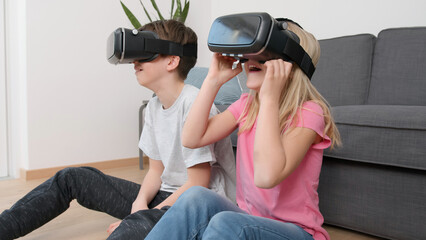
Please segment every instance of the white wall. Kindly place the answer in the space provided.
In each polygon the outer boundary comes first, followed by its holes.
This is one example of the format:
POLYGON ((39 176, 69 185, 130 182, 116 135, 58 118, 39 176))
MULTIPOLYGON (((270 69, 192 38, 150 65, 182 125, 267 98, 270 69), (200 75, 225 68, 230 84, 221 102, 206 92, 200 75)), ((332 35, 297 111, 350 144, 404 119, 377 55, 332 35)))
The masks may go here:
POLYGON ((422 0, 410 0, 406 1, 386 0, 354 0, 350 1, 332 0, 315 0, 293 1, 271 0, 263 0, 260 5, 258 0, 236 0, 232 1, 220 0, 216 0, 212 2, 212 16, 216 17, 221 15, 242 12, 265 11, 276 17, 286 17, 294 20, 302 25, 307 30, 313 33, 318 39, 322 39, 351 34, 366 33, 371 33, 376 35, 381 29, 393 27, 426 25, 426 15, 423 13, 426 8, 426 2, 422 0))
POLYGON ((7 111, 8 117, 8 139, 10 171, 11 176, 18 176, 20 168, 28 168, 28 146, 27 142, 28 138, 27 130, 26 79, 26 43, 25 0, 6 0, 6 32, 5 36, 6 44, 6 65, 7 97, 8 107, 7 111))
POLYGON ((4 12, 5 14, 4 7, 4 1, 0 0, 0 61, 0 178, 8 175, 8 156, 7 133, 6 96, 6 85, 5 62, 5 38, 3 37, 5 33, 5 28, 4 30, 5 25, 4 20, 5 19, 4 12))
POLYGON ((118 1, 93 0, 89 1, 83 0, 66 1, 50 0, 29 0, 27 4, 27 47, 27 93, 28 115, 28 169, 32 169, 133 157, 137 157, 138 127, 138 109, 143 99, 149 98, 152 93, 138 85, 132 65, 113 66, 106 61, 106 40, 110 33, 118 27, 128 24, 118 1))
MULTIPOLYGON (((18 168, 34 169, 125 158, 137 156, 138 109, 142 100, 150 98, 151 92, 139 86, 135 78, 131 65, 110 65, 105 58, 106 37, 118 26, 131 27, 121 8, 118 0, 7 0, 9 13, 7 31, 8 71, 11 144, 11 156, 16 175, 18 168)), ((199 35, 199 55, 198 66, 209 66, 211 53, 207 50, 206 41, 210 25, 216 17, 227 14, 242 12, 265 11, 276 17, 288 17, 297 21, 307 30, 313 33, 318 39, 322 39, 350 34, 367 33, 377 34, 381 29, 391 27, 426 25, 426 17, 423 12, 426 7, 426 2, 420 0, 394 1, 378 0, 374 1, 360 0, 355 1, 321 0, 290 1, 274 0, 192 0, 187 23, 199 35)), ((138 0, 123 0, 140 19, 142 23, 147 21, 138 0)), ((170 1, 157 1, 165 16, 170 6, 170 1)), ((149 8, 150 1, 144 1, 149 8)), ((154 10, 148 10, 155 15, 154 10)))

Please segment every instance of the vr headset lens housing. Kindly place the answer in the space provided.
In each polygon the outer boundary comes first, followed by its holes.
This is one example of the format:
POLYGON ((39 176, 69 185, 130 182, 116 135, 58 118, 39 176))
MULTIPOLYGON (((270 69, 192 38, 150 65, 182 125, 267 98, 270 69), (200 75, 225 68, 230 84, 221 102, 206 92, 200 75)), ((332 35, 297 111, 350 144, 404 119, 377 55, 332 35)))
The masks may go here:
POLYGON ((107 40, 107 60, 113 64, 132 63, 136 61, 143 62, 153 61, 160 54, 181 56, 188 56, 197 57, 197 45, 193 44, 179 45, 181 44, 175 42, 159 39, 156 33, 149 31, 139 31, 135 29, 132 30, 123 28, 118 28, 112 33, 110 35, 107 40))
POLYGON ((223 55, 230 56, 243 60, 250 59, 257 61, 264 62, 273 59, 282 59, 297 64, 310 79, 315 69, 310 57, 299 44, 299 39, 297 35, 287 29, 287 19, 275 19, 266 13, 243 13, 224 16, 217 18, 212 24, 208 38, 208 46, 211 51, 222 53, 223 55))
POLYGON ((209 34, 208 41, 210 49, 215 49, 215 47, 228 47, 234 51, 238 51, 237 50, 249 53, 250 48, 259 50, 263 46, 262 42, 265 42, 267 36, 263 35, 258 36, 259 29, 264 28, 269 28, 269 26, 265 26, 265 23, 270 23, 264 21, 258 16, 246 16, 242 18, 237 18, 231 16, 223 17, 218 19, 214 22, 209 34))
POLYGON ((150 61, 155 59, 159 54, 147 51, 146 50, 146 39, 158 39, 158 36, 154 32, 146 31, 142 31, 132 30, 123 28, 119 28, 109 35, 107 42, 107 58, 109 62, 113 64, 124 63, 132 63, 135 61, 150 61))

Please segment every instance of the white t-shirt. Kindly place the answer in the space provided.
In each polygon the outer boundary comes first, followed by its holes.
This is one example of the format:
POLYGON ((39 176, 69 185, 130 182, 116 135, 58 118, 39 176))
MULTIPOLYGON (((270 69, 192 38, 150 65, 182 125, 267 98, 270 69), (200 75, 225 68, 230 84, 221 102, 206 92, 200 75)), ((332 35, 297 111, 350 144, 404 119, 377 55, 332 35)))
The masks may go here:
MULTIPOLYGON (((194 101, 200 89, 186 83, 180 95, 169 109, 163 109, 162 104, 157 97, 153 97, 148 104, 145 113, 145 121, 139 144, 140 149, 149 157, 154 160, 161 160, 164 166, 164 170, 161 177, 162 182, 161 186, 161 190, 169 192, 174 192, 188 180, 187 169, 197 164, 209 162, 211 166, 211 176, 209 188, 226 197, 235 202, 235 161, 232 149, 230 138, 228 137, 208 146, 195 149, 190 149, 182 146, 181 139, 181 133, 185 120, 194 101)), ((219 112, 213 104, 210 114, 211 117, 219 112)))

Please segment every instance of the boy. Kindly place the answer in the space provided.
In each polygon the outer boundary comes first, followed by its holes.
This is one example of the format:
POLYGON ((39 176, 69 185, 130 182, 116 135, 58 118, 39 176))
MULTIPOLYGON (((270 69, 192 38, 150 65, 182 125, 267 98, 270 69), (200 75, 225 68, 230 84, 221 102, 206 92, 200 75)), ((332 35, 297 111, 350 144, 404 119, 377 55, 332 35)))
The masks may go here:
MULTIPOLYGON (((143 239, 166 211, 186 189, 196 185, 208 187, 235 201, 235 165, 230 140, 221 141, 216 144, 197 149, 188 149, 183 147, 180 140, 181 130, 190 107, 198 92, 196 88, 183 83, 190 69, 195 65, 196 57, 182 57, 162 54, 148 62, 134 62, 137 79, 141 85, 154 91, 156 97, 152 98, 147 106, 145 123, 139 145, 149 158, 150 167, 141 185, 106 175, 96 169, 85 167, 64 169, 26 195, 8 210, 4 211, 0 216, 0 239, 12 239, 26 234, 43 225, 66 210, 71 200, 75 199, 82 205, 88 208, 104 212, 123 220, 110 225, 107 231, 110 235, 108 239, 143 239)), ((197 36, 191 29, 174 20, 167 20, 146 24, 141 30, 153 31, 162 39, 184 44, 197 44, 197 36)), ((213 107, 211 113, 216 113, 213 107)))

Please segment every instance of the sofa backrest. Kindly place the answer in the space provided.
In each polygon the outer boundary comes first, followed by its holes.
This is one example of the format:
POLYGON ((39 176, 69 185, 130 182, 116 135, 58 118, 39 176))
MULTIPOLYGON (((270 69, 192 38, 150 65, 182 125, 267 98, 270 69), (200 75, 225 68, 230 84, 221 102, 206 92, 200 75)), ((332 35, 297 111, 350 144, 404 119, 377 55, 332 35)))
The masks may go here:
POLYGON ((426 27, 412 27, 408 28, 396 28, 383 30, 378 35, 374 53, 373 68, 370 89, 367 104, 376 105, 411 105, 426 106, 426 27))
POLYGON ((312 83, 325 98, 329 102, 331 106, 354 105, 365 104, 367 97, 371 74, 372 58, 374 48, 375 36, 368 34, 358 34, 360 35, 347 36, 323 40, 320 40, 321 54, 317 67, 312 79, 312 83))

